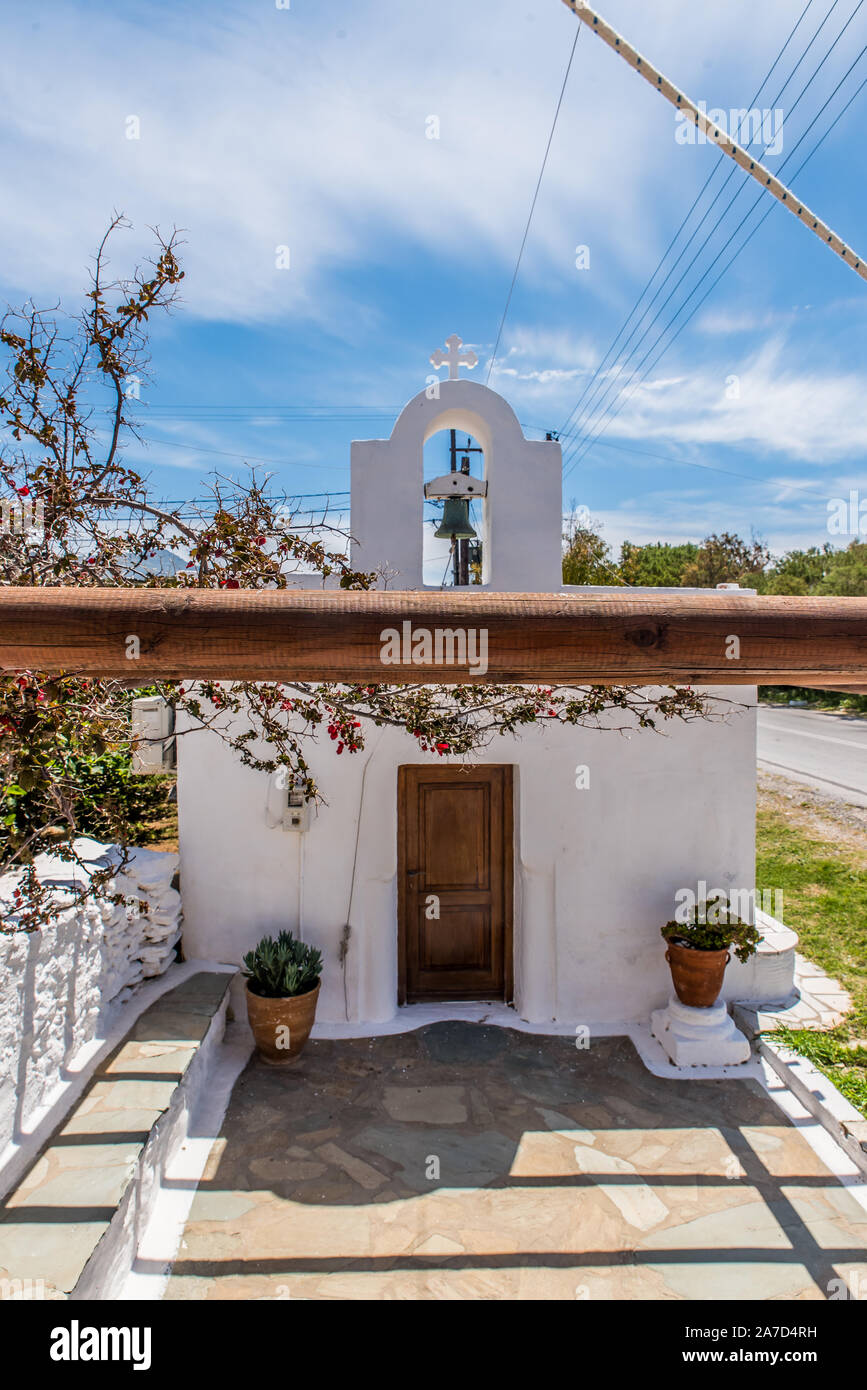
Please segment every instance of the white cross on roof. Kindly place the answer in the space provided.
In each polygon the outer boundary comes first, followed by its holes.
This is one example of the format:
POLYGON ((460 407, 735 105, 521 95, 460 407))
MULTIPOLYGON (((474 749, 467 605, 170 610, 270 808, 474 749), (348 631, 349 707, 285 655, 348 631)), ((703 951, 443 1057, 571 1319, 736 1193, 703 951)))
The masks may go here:
POLYGON ((445 340, 448 353, 439 348, 431 355, 430 362, 437 368, 448 363, 450 380, 459 378, 459 369, 461 365, 471 368, 475 367, 479 361, 475 352, 471 350, 462 353, 460 350, 463 345, 462 339, 458 335, 454 334, 445 340))

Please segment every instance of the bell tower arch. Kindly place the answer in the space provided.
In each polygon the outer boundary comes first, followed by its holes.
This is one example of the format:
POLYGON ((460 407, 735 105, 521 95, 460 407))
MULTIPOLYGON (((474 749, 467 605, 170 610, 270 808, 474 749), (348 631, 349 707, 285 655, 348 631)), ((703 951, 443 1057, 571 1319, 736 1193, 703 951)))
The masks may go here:
POLYGON ((423 446, 435 433, 448 428, 475 437, 484 452, 485 506, 482 536, 484 561, 483 587, 496 591, 529 592, 558 592, 562 584, 561 553, 562 516, 561 447, 556 441, 527 441, 515 414, 504 398, 483 384, 450 375, 461 365, 474 365, 466 360, 455 364, 452 359, 476 356, 459 353, 460 341, 454 334, 447 342, 451 354, 433 354, 434 365, 449 364, 450 378, 433 383, 410 400, 401 412, 388 439, 356 441, 351 445, 351 561, 353 569, 386 571, 391 589, 424 589, 422 523, 424 496, 423 446))

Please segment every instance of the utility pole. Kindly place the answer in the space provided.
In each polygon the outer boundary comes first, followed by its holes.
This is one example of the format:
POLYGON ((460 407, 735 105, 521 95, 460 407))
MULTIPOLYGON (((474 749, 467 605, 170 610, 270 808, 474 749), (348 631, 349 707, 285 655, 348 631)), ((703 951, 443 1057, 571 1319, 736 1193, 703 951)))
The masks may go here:
MULTIPOLYGON (((461 585, 461 548, 464 543, 459 539, 453 537, 452 563, 453 569, 453 583, 456 587, 461 585)), ((450 471, 454 473, 457 469, 456 429, 450 429, 450 471)))
MULTIPOLYGON (((453 566, 453 582, 456 587, 468 586, 469 582, 469 540, 465 538, 455 538, 452 558, 453 566)), ((484 453, 482 448, 471 445, 468 437, 466 447, 461 450, 461 471, 468 474, 470 470, 469 463, 469 454, 473 452, 484 453)), ((456 429, 450 429, 450 472, 458 472, 456 429)))
POLYGON ((677 109, 686 112, 711 143, 715 144, 761 186, 801 221, 841 259, 863 279, 867 280, 867 263, 765 166, 755 159, 726 132, 715 125, 704 112, 636 50, 583 0, 562 0, 577 17, 677 109))

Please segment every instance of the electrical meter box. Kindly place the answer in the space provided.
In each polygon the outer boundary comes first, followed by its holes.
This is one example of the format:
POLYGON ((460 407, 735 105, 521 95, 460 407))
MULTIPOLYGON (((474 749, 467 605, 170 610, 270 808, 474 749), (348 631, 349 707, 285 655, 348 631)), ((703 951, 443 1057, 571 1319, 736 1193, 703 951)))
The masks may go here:
POLYGON ((305 832, 309 829, 310 819, 310 810, 309 803, 300 789, 290 786, 286 794, 286 803, 283 813, 282 824, 284 831, 305 832))
POLYGON ((161 774, 174 769, 175 762, 174 710, 164 698, 157 696, 135 698, 132 703, 132 772, 141 775, 161 774))

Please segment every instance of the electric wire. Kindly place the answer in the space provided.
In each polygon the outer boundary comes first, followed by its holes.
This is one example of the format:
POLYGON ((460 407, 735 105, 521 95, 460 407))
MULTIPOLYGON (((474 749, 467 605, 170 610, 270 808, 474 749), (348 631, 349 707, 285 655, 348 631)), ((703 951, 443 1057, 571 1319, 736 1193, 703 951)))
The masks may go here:
POLYGON ((488 366, 485 384, 489 383, 492 370, 498 351, 529 232, 542 181, 547 163, 573 60, 582 29, 579 25, 576 32, 563 80, 553 120, 518 255, 504 309, 500 321, 492 355, 488 366))
MULTIPOLYGON (((620 339, 649 290, 702 198, 728 156, 720 152, 717 162, 712 169, 644 287, 587 383, 578 401, 555 436, 562 440, 575 432, 569 426, 600 375, 605 369, 620 339)), ((753 96, 749 106, 754 106, 771 75, 783 56, 814 1, 808 0, 774 62, 753 96)), ((642 319, 650 306, 642 313, 642 319)))
MULTIPOLYGON (((733 165, 717 193, 675 261, 653 298, 643 312, 642 317, 633 329, 624 347, 625 353, 612 379, 601 384, 594 393, 590 403, 585 407, 582 418, 567 433, 567 437, 573 438, 582 431, 586 432, 587 424, 591 412, 596 412, 596 418, 588 425, 591 431, 605 417, 606 403, 621 376, 626 369, 629 359, 641 346, 717 231, 747 186, 745 182, 740 185, 707 234, 687 267, 681 274, 664 301, 659 307, 636 342, 632 342, 640 326, 667 283, 735 173, 733 165)), ((865 1, 859 0, 851 14, 803 86, 788 113, 788 119, 834 50, 865 1)), ((798 67, 839 2, 834 2, 796 65, 773 100, 772 106, 776 106, 798 67)), ((809 132, 827 105, 827 101, 810 123, 805 134, 809 132)), ((792 157, 792 150, 781 166, 780 173, 792 157)), ((628 386, 634 376, 634 371, 625 385, 628 386)), ((765 146, 762 152, 763 158, 769 146, 765 146)))
MULTIPOLYGON (((668 350, 734 262, 759 230, 777 204, 773 203, 768 208, 710 285, 708 289, 673 335, 671 339, 662 349, 630 392, 628 396, 624 396, 628 382, 621 395, 609 410, 596 435, 588 439, 582 447, 580 440, 576 446, 570 465, 564 472, 564 481, 586 454, 612 419, 616 416, 668 350)), ((797 177, 810 161, 867 84, 867 77, 858 86, 834 120, 796 170, 793 177, 797 177)), ((702 282, 714 267, 713 263, 657 338, 635 371, 640 369, 649 354, 671 326, 702 282)), ((721 249, 725 251, 762 199, 763 195, 760 191, 753 204, 721 249)), ((867 49, 866 44, 827 101, 830 101, 846 77, 867 49)), ((821 113, 820 112, 796 144, 787 159, 791 158, 821 113)))

